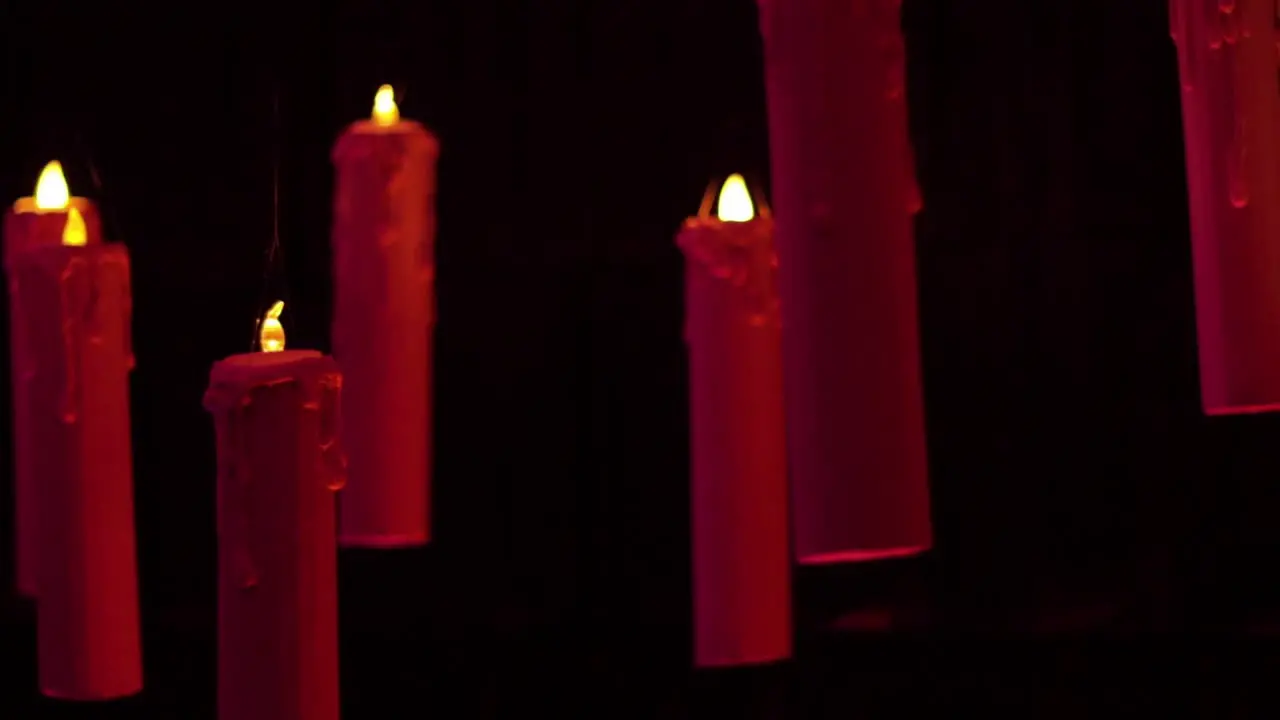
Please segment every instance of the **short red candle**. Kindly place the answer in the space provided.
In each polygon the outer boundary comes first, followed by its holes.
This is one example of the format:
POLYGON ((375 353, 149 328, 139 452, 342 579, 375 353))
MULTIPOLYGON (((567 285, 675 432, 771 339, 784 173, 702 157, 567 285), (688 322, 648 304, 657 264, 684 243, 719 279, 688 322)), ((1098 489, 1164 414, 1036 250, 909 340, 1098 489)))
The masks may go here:
POLYGON ((101 243, 96 224, 83 221, 87 201, 76 199, 61 213, 28 212, 22 203, 7 224, 13 238, 26 236, 29 246, 6 253, 12 287, 17 285, 20 368, 24 389, 17 418, 25 453, 19 463, 31 473, 36 523, 35 577, 39 682, 43 694, 65 700, 105 700, 138 693, 142 686, 133 501, 129 399, 131 293, 128 253, 122 245, 101 243))
POLYGON ((722 193, 721 216, 728 218, 724 205, 736 200, 740 213, 727 220, 709 215, 710 196, 699 215, 686 221, 676 241, 686 254, 686 338, 689 354, 693 594, 694 604, 694 663, 701 667, 766 662, 790 657, 792 647, 786 448, 779 318, 774 278, 773 223, 767 216, 751 217, 750 198, 740 176, 732 176, 722 193))
POLYGON ((284 351, 234 355, 214 365, 204 403, 215 419, 218 448, 218 717, 224 720, 336 720, 339 716, 335 510, 333 494, 344 478, 337 426, 342 378, 333 360, 315 351, 284 351))
POLYGON ((919 204, 907 131, 899 0, 760 0, 760 19, 765 51, 766 84, 781 305, 795 551, 801 563, 852 561, 918 553, 931 545, 912 217, 919 204))
POLYGON ((1280 226, 1280 95, 1277 91, 1276 13, 1272 3, 1241 0, 1231 3, 1170 1, 1171 31, 1178 49, 1192 234, 1202 405, 1207 414, 1247 413, 1280 409, 1280 226))
POLYGON ((333 325, 334 354, 343 369, 348 398, 344 406, 344 442, 349 458, 349 482, 340 499, 339 543, 349 547, 399 547, 425 544, 429 538, 431 340, 434 318, 435 162, 439 148, 435 139, 420 124, 399 119, 388 87, 383 89, 374 119, 353 124, 340 138, 333 153, 337 177, 333 232, 335 299, 333 325))
MULTIPOLYGON (((31 446, 31 421, 22 416, 27 408, 27 391, 35 366, 31 354, 24 346, 24 336, 21 331, 24 321, 22 293, 13 270, 13 259, 30 248, 61 245, 69 209, 74 207, 80 214, 86 226, 86 244, 101 243, 100 223, 95 205, 85 198, 69 197, 65 208, 39 209, 34 197, 25 197, 18 200, 6 215, 4 231, 4 256, 10 296, 11 379, 12 383, 15 529, 14 542, 16 587, 22 595, 34 598, 36 594, 36 568, 38 555, 36 494, 33 464, 40 450, 31 446)), ((65 180, 61 178, 60 166, 50 162, 47 182, 63 183, 58 192, 65 192, 65 180)))

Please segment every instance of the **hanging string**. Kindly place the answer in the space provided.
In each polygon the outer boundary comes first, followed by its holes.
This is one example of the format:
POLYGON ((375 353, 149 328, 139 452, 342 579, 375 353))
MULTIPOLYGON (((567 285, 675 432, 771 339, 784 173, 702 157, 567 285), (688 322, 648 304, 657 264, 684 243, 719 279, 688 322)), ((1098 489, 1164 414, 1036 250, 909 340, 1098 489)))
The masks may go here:
MULTIPOLYGON (((272 99, 271 150, 272 174, 272 230, 271 239, 266 255, 263 274, 263 285, 250 344, 250 353, 258 348, 260 327, 263 312, 274 300, 271 296, 271 281, 277 263, 283 263, 283 250, 280 240, 280 169, 281 157, 280 107, 279 88, 278 84, 273 87, 272 99)), ((282 286, 282 299, 289 301, 287 271, 282 286)))
POLYGON ((117 220, 114 205, 105 193, 100 173, 89 145, 85 140, 82 132, 76 131, 74 136, 76 144, 84 160, 95 192, 98 198, 99 213, 106 231, 107 238, 120 242, 124 241, 124 236, 117 220))

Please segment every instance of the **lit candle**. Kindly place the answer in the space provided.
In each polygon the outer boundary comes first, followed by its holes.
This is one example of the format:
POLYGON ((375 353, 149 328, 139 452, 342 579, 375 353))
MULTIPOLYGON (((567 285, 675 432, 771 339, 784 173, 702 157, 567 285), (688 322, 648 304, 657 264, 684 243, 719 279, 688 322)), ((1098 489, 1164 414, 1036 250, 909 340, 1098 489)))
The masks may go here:
POLYGON ((278 321, 284 303, 275 303, 259 325, 260 352, 234 355, 214 364, 203 405, 214 416, 218 451, 218 717, 224 720, 335 720, 339 717, 336 562, 334 493, 345 478, 337 427, 342 378, 333 359, 313 350, 285 350, 285 334, 278 321))
POLYGON ((342 368, 347 388, 343 425, 349 461, 349 482, 340 499, 339 541, 343 546, 394 547, 421 545, 429 539, 430 409, 431 344, 434 314, 435 163, 438 152, 437 140, 418 123, 400 119, 391 88, 384 85, 377 93, 371 119, 353 124, 339 139, 333 153, 337 179, 333 233, 335 299, 333 325, 334 354, 342 368))
POLYGON ((129 396, 131 291, 128 253, 121 244, 103 244, 91 202, 70 196, 59 166, 52 162, 42 175, 34 198, 20 199, 6 220, 6 259, 13 303, 16 400, 15 428, 19 473, 19 518, 30 512, 35 520, 33 551, 27 536, 25 561, 34 562, 34 590, 38 596, 37 631, 40 686, 45 695, 74 700, 99 700, 132 695, 142 688, 134 524, 129 396))
POLYGON ((734 174, 725 183, 719 197, 717 217, 710 217, 710 191, 698 216, 687 219, 676 240, 686 255, 686 337, 689 355, 694 623, 694 658, 696 666, 718 666, 771 661, 789 657, 792 649, 790 599, 787 476, 780 337, 772 222, 765 207, 757 218, 743 177, 734 174))
POLYGON ((1277 91, 1277 9, 1271 2, 1197 2, 1170 0, 1170 20, 1179 60, 1191 226, 1202 406, 1207 414, 1230 414, 1280 410, 1280 336, 1275 319, 1280 315, 1280 265, 1276 242, 1280 234, 1280 95, 1277 91))
POLYGON ((38 553, 36 538, 37 513, 32 464, 37 454, 30 445, 30 423, 22 421, 29 378, 34 371, 31 357, 22 345, 23 337, 20 331, 23 318, 20 288, 12 271, 12 258, 32 247, 62 244, 64 231, 70 210, 74 208, 85 231, 84 242, 100 243, 101 237, 95 206, 88 199, 71 197, 59 163, 54 160, 46 166, 40 176, 33 196, 19 199, 6 216, 4 232, 5 265, 7 269, 10 297, 11 374, 13 398, 15 533, 14 537, 16 585, 21 594, 34 598, 36 593, 36 560, 38 553))
POLYGON ((932 546, 919 344, 912 212, 920 207, 906 123, 904 57, 899 0, 760 0, 782 317, 789 459, 795 553, 801 563, 844 562, 915 554, 932 546))

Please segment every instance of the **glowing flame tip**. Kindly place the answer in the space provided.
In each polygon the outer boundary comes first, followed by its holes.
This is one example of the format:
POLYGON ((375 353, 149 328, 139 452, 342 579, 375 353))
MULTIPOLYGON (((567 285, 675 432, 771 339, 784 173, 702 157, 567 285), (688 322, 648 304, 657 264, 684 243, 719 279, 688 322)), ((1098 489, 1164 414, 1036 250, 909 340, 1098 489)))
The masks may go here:
POLYGON ((729 176, 722 187, 718 199, 717 217, 722 221, 729 222, 746 222, 752 220, 755 216, 753 204, 745 180, 742 175, 736 173, 729 176))
POLYGON ((385 84, 376 91, 372 115, 374 122, 381 126, 387 126, 395 124, 399 119, 399 111, 395 99, 394 91, 391 85, 385 84))
POLYGON ((81 214, 75 207, 71 207, 67 215, 61 241, 64 246, 83 246, 87 244, 87 231, 84 219, 81 214))
POLYGON ((285 333, 279 319, 284 307, 284 301, 276 301, 265 313, 260 325, 259 336, 259 344, 262 352, 279 352, 285 350, 285 333))
POLYGON ((70 201, 70 193, 60 163, 55 160, 48 163, 41 172, 37 182, 34 196, 36 208, 42 210, 56 210, 66 208, 70 201))

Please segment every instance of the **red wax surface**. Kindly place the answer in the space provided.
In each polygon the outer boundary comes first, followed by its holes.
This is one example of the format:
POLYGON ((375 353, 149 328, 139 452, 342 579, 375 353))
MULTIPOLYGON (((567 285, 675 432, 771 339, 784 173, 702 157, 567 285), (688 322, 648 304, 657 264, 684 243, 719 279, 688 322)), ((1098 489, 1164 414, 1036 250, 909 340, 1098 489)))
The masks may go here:
MULTIPOLYGON (((36 594, 36 561, 38 557, 36 493, 32 466, 38 451, 32 447, 30 435, 31 422, 20 415, 26 404, 27 387, 34 368, 30 354, 25 351, 23 335, 20 331, 24 318, 21 288, 12 270, 12 258, 33 247, 60 245, 68 210, 36 210, 33 198, 21 198, 6 215, 4 229, 4 253, 10 300, 10 342, 13 413, 11 425, 13 430, 15 533, 14 540, 16 585, 20 594, 34 598, 36 594)), ((86 244, 101 243, 101 231, 96 207, 86 198, 71 198, 69 204, 80 212, 86 226, 86 244)))
POLYGON ((337 178, 333 232, 335 298, 333 325, 334 354, 345 376, 344 439, 349 464, 349 482, 340 499, 339 541, 343 546, 394 547, 421 545, 429 540, 429 496, 431 461, 431 355, 434 309, 435 162, 438 151, 436 140, 419 124, 403 120, 388 128, 366 121, 353 125, 339 140, 333 154, 337 178))
POLYGON ((133 499, 128 375, 131 368, 129 261, 123 245, 97 244, 78 247, 52 245, 30 248, 11 257, 10 272, 22 289, 22 352, 28 354, 30 376, 19 417, 26 426, 23 437, 31 451, 37 514, 37 634, 39 681, 42 692, 53 697, 80 700, 103 700, 135 694, 142 689, 133 499))
POLYGON ((342 485, 344 474, 338 432, 341 377, 333 360, 311 350, 235 355, 214 365, 204 405, 214 416, 218 446, 218 717, 222 720, 335 720, 339 717, 335 508, 333 494, 342 485))
POLYGON ((688 220, 677 241, 686 253, 686 336, 689 358, 694 631, 694 665, 721 666, 773 661, 790 657, 792 649, 786 446, 780 332, 774 276, 773 223, 765 218, 731 224, 707 218, 688 220))
POLYGON ((1280 242, 1280 88, 1277 81, 1277 43, 1280 39, 1272 2, 1212 3, 1170 0, 1171 31, 1178 53, 1191 220, 1202 404, 1207 415, 1244 414, 1269 410, 1280 402, 1280 242))
POLYGON ((897 0, 762 0, 760 18, 764 40, 776 240, 778 253, 795 552, 801 562, 875 557, 874 552, 906 547, 927 548, 932 544, 920 369, 912 214, 919 207, 904 107, 903 45, 897 0))

